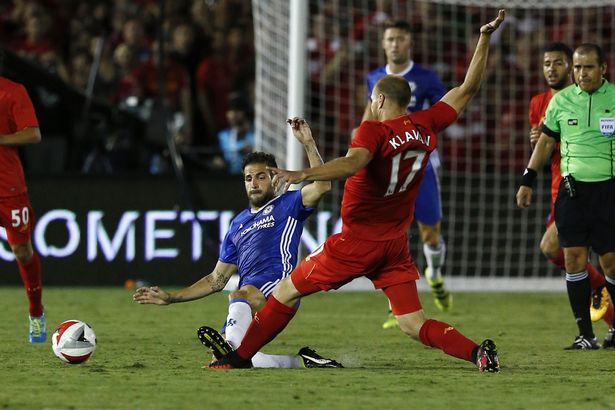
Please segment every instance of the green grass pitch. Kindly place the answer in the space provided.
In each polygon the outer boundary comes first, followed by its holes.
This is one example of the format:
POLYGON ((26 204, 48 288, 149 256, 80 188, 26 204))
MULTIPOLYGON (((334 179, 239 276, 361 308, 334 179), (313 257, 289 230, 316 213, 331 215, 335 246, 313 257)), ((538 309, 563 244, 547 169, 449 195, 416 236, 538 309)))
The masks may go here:
MULTIPOLYGON (((615 369, 615 349, 594 351, 563 351, 563 347, 572 342, 576 329, 565 294, 479 293, 457 293, 453 312, 445 314, 436 311, 428 294, 421 295, 427 315, 450 323, 476 342, 489 337, 497 342, 503 369, 500 374, 480 374, 474 366, 412 341, 398 330, 381 330, 387 304, 381 292, 333 293, 315 295, 305 299, 297 316, 288 328, 263 351, 291 355, 307 344, 322 354, 340 360, 347 369, 283 369, 219 371, 200 368, 210 357, 196 339, 196 329, 203 324, 219 326, 225 318, 226 294, 222 293, 199 301, 163 307, 132 303, 130 290, 115 288, 46 288, 44 292, 49 335, 62 320, 75 319, 86 321, 95 329, 99 343, 93 358, 81 365, 64 364, 53 355, 50 341, 39 346, 27 343, 27 314, 24 290, 13 287, 0 288, 3 311, 0 326, 0 409, 411 409, 594 409, 615 407, 610 390, 615 369)), ((604 337, 606 325, 602 321, 594 326, 599 339, 604 337)))

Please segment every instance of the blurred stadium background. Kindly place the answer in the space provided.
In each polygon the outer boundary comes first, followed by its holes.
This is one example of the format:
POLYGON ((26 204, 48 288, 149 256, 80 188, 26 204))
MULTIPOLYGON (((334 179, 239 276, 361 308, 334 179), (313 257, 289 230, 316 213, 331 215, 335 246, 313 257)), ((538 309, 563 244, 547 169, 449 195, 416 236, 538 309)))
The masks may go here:
MULTIPOLYGON (((611 1, 539 0, 530 1, 288 0, 133 0, 15 0, 0 3, 0 40, 6 52, 4 75, 25 84, 34 102, 43 135, 42 144, 22 150, 32 202, 39 220, 33 240, 42 257, 45 284, 84 285, 96 284, 119 285, 129 278, 164 284, 185 284, 199 277, 216 262, 218 244, 233 213, 246 206, 241 177, 232 174, 217 133, 229 126, 225 113, 230 99, 254 119, 257 149, 274 152, 282 165, 291 160, 284 120, 288 114, 303 115, 311 122, 325 160, 345 154, 352 129, 359 123, 366 101, 365 73, 385 62, 379 39, 384 21, 391 18, 408 20, 414 28, 413 60, 437 71, 449 89, 462 81, 479 26, 494 17, 499 6, 510 10, 504 29, 494 36, 488 74, 480 92, 457 123, 441 135, 440 144, 444 220, 443 233, 447 243, 446 273, 453 278, 451 290, 491 286, 496 288, 564 286, 559 273, 548 265, 538 248, 549 206, 547 172, 542 172, 534 208, 520 212, 513 202, 518 177, 529 156, 527 106, 531 96, 545 89, 542 77, 541 48, 550 41, 562 41, 573 47, 585 41, 601 44, 608 58, 608 79, 612 79, 615 66, 615 7, 611 1), (305 56, 303 80, 295 80, 288 57, 305 56)), ((343 184, 338 181, 307 227, 304 242, 307 252, 336 229, 343 184)), ((0 284, 20 283, 5 237, 0 235, 0 284)), ((410 244, 421 266, 418 238, 414 234, 410 244)))

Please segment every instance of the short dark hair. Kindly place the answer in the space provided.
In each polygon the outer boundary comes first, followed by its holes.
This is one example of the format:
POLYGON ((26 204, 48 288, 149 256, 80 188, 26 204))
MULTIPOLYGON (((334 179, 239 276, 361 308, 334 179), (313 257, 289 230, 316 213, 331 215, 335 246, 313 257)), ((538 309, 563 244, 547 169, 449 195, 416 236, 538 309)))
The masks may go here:
POLYGON ((272 154, 261 152, 256 151, 247 154, 242 161, 242 172, 246 166, 251 164, 258 163, 264 163, 268 166, 278 168, 277 163, 275 158, 272 154))
POLYGON ((407 80, 397 75, 387 75, 378 80, 374 87, 376 89, 385 96, 390 98, 401 107, 406 107, 410 104, 411 98, 411 90, 407 80))
POLYGON ((6 53, 5 52, 4 48, 0 46, 0 75, 3 73, 4 63, 6 53))
POLYGON ((560 42, 554 42, 549 44, 544 48, 543 53, 552 52, 561 52, 566 55, 567 58, 569 62, 572 62, 572 57, 573 53, 572 49, 565 44, 560 42))
POLYGON ((601 47, 596 44, 590 43, 583 43, 575 49, 575 52, 583 55, 588 54, 594 52, 597 56, 598 60, 598 64, 601 65, 605 63, 605 56, 603 51, 601 47))
POLYGON ((384 30, 391 28, 399 29, 404 31, 408 33, 412 33, 411 27, 409 23, 407 21, 403 20, 389 20, 384 23, 384 30))

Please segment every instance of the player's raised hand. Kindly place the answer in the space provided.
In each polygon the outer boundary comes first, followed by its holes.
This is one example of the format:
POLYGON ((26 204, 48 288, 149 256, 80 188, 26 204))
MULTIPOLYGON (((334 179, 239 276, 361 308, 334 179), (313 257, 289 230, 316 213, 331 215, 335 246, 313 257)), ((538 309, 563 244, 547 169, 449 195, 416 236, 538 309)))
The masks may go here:
POLYGON ((487 24, 482 26, 480 30, 481 35, 482 34, 490 34, 497 30, 497 29, 504 20, 506 15, 506 11, 503 9, 498 10, 498 15, 495 20, 494 20, 487 24))
POLYGON ((306 120, 302 118, 298 117, 289 118, 286 122, 290 125, 294 136, 304 145, 314 141, 310 127, 306 120))
POLYGON ((136 289, 136 290, 133 296, 133 300, 140 304, 147 304, 168 305, 170 298, 170 294, 157 286, 153 286, 151 287, 143 287, 136 289))

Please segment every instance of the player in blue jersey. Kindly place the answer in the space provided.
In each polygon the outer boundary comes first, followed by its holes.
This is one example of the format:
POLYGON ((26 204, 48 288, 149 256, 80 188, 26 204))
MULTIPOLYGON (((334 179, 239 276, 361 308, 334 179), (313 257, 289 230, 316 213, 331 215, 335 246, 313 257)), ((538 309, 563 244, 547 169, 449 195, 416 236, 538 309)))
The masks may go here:
MULTIPOLYGON (((425 109, 440 100, 445 93, 444 86, 435 72, 415 63, 411 58, 412 39, 410 26, 407 22, 399 20, 386 22, 382 42, 382 46, 385 52, 387 64, 368 73, 367 80, 368 96, 371 96, 374 86, 378 80, 386 75, 392 74, 401 76, 408 81, 412 95, 407 111, 414 112, 425 109)), ((425 275, 434 295, 434 301, 439 310, 446 311, 452 309, 452 296, 445 288, 441 271, 445 258, 445 243, 441 235, 441 226, 442 212, 439 182, 437 172, 440 162, 438 154, 435 150, 431 155, 425 171, 425 175, 420 187, 416 203, 415 213, 427 266, 425 270, 425 275)), ((386 329, 397 326, 397 320, 389 308, 389 316, 382 326, 386 329)), ((371 120, 375 119, 371 111, 369 100, 364 113, 363 120, 371 120)))
MULTIPOLYGON (((197 333, 203 344, 212 349, 214 356, 220 357, 240 345, 255 312, 261 309, 277 283, 291 273, 295 266, 304 222, 311 214, 323 195, 331 189, 330 181, 319 181, 306 185, 300 190, 287 192, 276 196, 271 172, 268 167, 277 167, 275 159, 272 155, 260 152, 252 152, 245 157, 242 164, 245 187, 250 206, 234 217, 223 241, 218 261, 212 272, 190 286, 174 292, 167 292, 156 286, 138 288, 132 298, 138 303, 165 305, 199 299, 222 290, 232 275, 238 272, 240 279, 238 289, 230 293, 227 319, 225 325, 225 340, 201 327, 197 333)), ((301 349, 296 357, 258 353, 253 360, 254 367, 342 367, 336 361, 321 357, 307 347, 301 349)), ((302 118, 288 119, 295 137, 304 145, 311 168, 323 163, 308 125, 302 118)))

